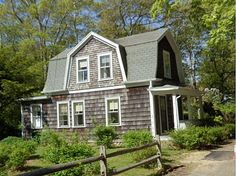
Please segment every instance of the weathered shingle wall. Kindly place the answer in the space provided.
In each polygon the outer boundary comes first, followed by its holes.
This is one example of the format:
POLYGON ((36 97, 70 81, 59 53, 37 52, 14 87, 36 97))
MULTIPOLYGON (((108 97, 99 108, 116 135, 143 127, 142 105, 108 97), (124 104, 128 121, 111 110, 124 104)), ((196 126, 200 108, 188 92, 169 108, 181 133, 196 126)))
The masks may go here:
POLYGON ((68 90, 78 90, 94 88, 103 87, 109 87, 119 85, 121 85, 123 80, 122 81, 122 76, 120 67, 117 56, 116 50, 108 45, 105 44, 93 38, 72 58, 71 71, 70 70, 69 83, 68 90), (112 63, 113 75, 113 79, 110 80, 98 81, 98 54, 102 53, 106 53, 104 52, 112 52, 112 63), (76 57, 82 57, 84 56, 89 56, 89 63, 90 69, 89 67, 90 73, 90 82, 88 83, 77 83, 76 62, 76 57))
MULTIPOLYGON (((57 111, 56 107, 58 101, 85 100, 85 110, 86 128, 70 128, 66 130, 70 131, 84 131, 91 132, 94 126, 94 122, 105 125, 105 119, 106 115, 105 106, 105 98, 110 97, 120 97, 121 105, 121 126, 116 129, 122 133, 128 130, 143 129, 151 129, 150 111, 149 94, 146 87, 138 87, 140 88, 121 89, 101 91, 84 93, 65 95, 52 96, 52 104, 47 104, 45 109, 47 110, 47 119, 46 119, 48 127, 56 129, 57 127, 57 111)), ((72 114, 70 113, 70 124, 72 124, 72 114)), ((70 105, 70 111, 71 113, 71 103, 70 105)))

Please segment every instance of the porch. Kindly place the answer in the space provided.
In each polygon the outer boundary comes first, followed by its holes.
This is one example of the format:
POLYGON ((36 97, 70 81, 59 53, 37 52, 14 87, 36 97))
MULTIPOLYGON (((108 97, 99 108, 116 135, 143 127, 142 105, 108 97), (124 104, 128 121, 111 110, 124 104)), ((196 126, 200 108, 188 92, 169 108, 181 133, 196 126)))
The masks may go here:
POLYGON ((185 128, 190 122, 194 115, 196 119, 202 117, 202 101, 200 91, 192 89, 188 87, 184 87, 169 85, 163 85, 165 86, 153 87, 149 87, 150 95, 151 108, 152 134, 154 135, 158 134, 163 135, 167 134, 169 130, 185 128), (194 101, 196 105, 197 103, 198 111, 193 113, 193 109, 192 105, 194 101), (197 113, 197 117, 196 116, 197 113))

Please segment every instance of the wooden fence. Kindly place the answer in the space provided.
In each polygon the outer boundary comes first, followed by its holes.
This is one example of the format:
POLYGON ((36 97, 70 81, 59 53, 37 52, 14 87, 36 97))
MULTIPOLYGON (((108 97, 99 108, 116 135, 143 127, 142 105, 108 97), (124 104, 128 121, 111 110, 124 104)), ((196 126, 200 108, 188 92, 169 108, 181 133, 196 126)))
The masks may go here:
POLYGON ((100 156, 97 156, 84 159, 72 162, 62 164, 58 164, 50 167, 38 169, 27 173, 24 173, 17 176, 40 176, 68 169, 79 166, 79 165, 92 163, 98 161, 100 161, 100 172, 101 176, 109 176, 116 175, 131 169, 151 162, 156 160, 158 168, 160 169, 162 168, 161 157, 161 152, 160 137, 156 135, 155 142, 141 146, 132 148, 125 149, 117 151, 110 153, 106 153, 106 150, 104 146, 100 146, 100 156), (156 146, 157 151, 156 155, 141 161, 137 163, 131 164, 128 166, 121 168, 117 169, 113 169, 110 173, 108 170, 107 159, 125 154, 130 153, 148 148, 155 146, 156 146))

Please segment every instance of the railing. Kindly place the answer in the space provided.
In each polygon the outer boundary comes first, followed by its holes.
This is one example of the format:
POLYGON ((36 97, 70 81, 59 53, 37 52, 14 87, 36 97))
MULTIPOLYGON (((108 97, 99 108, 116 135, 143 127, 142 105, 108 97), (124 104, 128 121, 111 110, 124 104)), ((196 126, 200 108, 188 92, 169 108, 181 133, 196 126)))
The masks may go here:
POLYGON ((155 142, 141 146, 138 147, 125 149, 109 153, 107 155, 105 147, 103 146, 100 147, 100 156, 97 156, 84 159, 76 161, 63 164, 58 164, 50 167, 38 169, 27 173, 24 173, 17 176, 40 176, 68 169, 79 166, 80 165, 92 163, 98 161, 100 161, 100 172, 101 176, 110 176, 119 174, 126 171, 134 168, 151 162, 156 160, 158 168, 160 169, 162 168, 161 157, 161 152, 160 137, 156 135, 155 142), (156 155, 141 161, 122 168, 116 169, 114 169, 110 172, 108 172, 107 161, 108 158, 110 158, 137 151, 148 148, 155 146, 156 146, 157 151, 156 155))

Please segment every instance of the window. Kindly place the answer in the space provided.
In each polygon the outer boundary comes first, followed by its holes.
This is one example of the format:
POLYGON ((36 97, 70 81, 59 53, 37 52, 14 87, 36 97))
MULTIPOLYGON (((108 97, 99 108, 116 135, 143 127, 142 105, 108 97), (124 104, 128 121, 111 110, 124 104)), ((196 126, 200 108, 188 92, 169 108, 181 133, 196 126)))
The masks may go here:
POLYGON ((88 82, 89 80, 89 61, 88 57, 84 57, 80 58, 77 58, 76 62, 77 64, 76 63, 77 67, 77 82, 79 83, 88 82))
POLYGON ((72 110, 73 117, 72 120, 72 126, 75 127, 85 127, 85 117, 84 102, 82 101, 76 101, 72 102, 73 109, 72 110))
POLYGON ((67 127, 71 126, 69 124, 69 103, 67 102, 58 102, 57 105, 57 113, 58 123, 58 127, 67 127))
POLYGON ((31 105, 31 124, 32 128, 37 128, 35 129, 39 128, 42 128, 42 105, 40 104, 33 104, 35 105, 31 105))
POLYGON ((163 57, 164 71, 164 76, 165 78, 169 78, 170 80, 171 76, 171 68, 170 57, 170 53, 167 51, 163 50, 163 57))
POLYGON ((109 98, 107 99, 106 100, 106 124, 109 125, 117 126, 121 124, 121 120, 120 103, 120 98, 109 98))
POLYGON ((108 53, 106 54, 102 54, 98 55, 99 71, 99 80, 113 79, 112 78, 112 53, 108 53))

